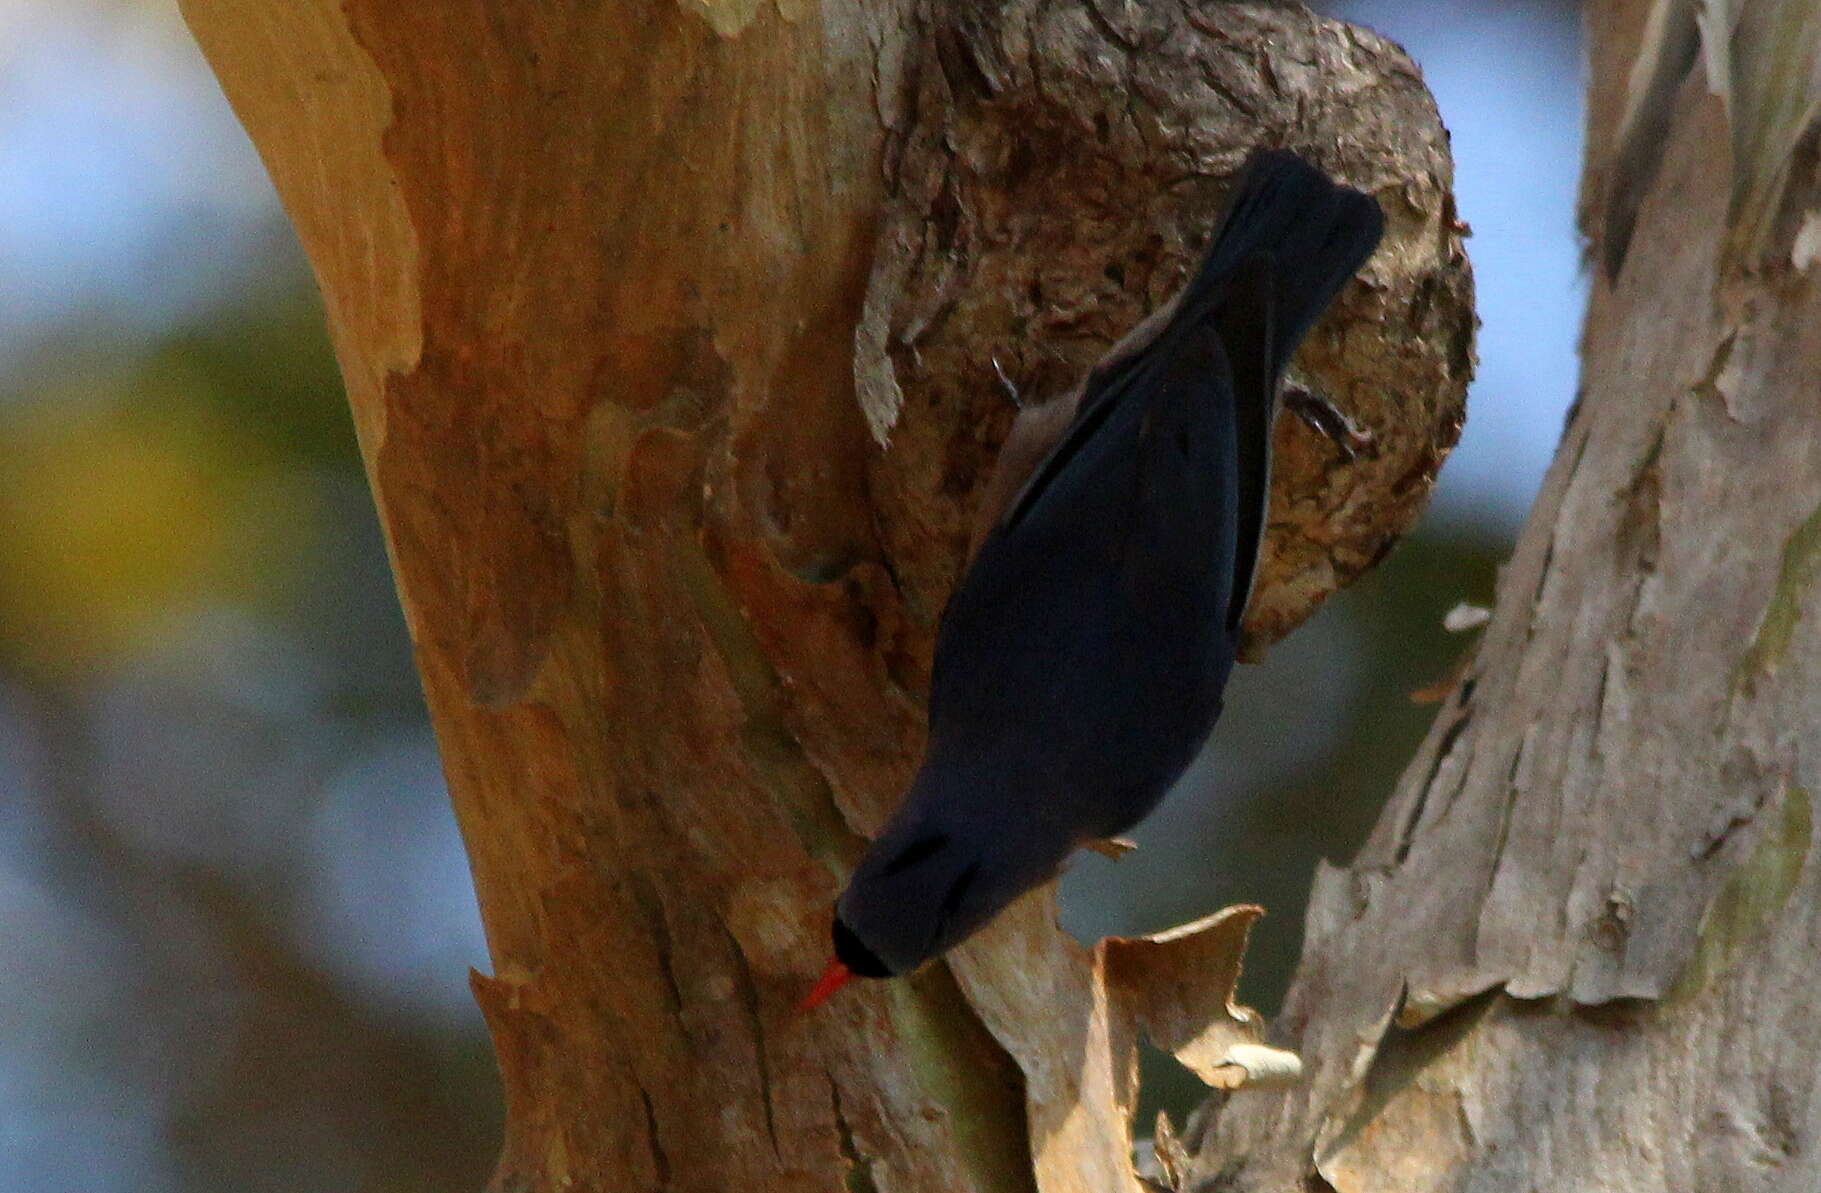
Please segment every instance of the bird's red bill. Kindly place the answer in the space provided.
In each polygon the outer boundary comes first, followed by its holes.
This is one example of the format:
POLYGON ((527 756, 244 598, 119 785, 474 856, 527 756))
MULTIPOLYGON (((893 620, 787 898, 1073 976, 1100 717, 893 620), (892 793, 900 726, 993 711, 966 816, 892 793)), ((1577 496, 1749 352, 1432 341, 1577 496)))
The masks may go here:
POLYGON ((831 958, 814 987, 798 1006, 798 1013, 810 1011, 823 1003, 853 978, 854 974, 839 958, 831 958))

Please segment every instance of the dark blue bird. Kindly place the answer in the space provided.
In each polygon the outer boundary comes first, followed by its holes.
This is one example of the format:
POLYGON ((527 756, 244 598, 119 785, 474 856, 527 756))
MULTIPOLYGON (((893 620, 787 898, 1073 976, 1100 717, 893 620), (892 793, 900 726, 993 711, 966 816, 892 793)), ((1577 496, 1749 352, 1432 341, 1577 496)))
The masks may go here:
POLYGON ((817 1003, 851 976, 886 977, 906 973, 967 938, 1018 896, 1052 878, 1073 850, 1127 831, 1149 813, 1201 748, 1219 715, 1256 569, 1269 504, 1271 439, 1281 372, 1314 321, 1377 246, 1384 224, 1377 203, 1286 151, 1255 152, 1235 184, 1223 224, 1182 293, 1128 334, 1085 378, 1072 421, 1034 468, 1016 460, 1017 431, 1000 464, 1000 505, 942 616, 934 655, 927 754, 902 806, 868 850, 837 903, 833 931, 835 958, 806 1005, 817 1003))

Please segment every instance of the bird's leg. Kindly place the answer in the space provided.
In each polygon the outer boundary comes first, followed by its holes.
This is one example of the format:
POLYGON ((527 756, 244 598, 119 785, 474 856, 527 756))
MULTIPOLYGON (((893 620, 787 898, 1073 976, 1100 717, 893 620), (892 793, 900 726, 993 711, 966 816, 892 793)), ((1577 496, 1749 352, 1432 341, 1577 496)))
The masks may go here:
POLYGON ((1358 452, 1370 446, 1375 441, 1372 432, 1358 424, 1324 396, 1304 387, 1288 385, 1283 390, 1283 404, 1316 433, 1334 442, 1347 462, 1355 459, 1358 452))
POLYGON ((1410 703, 1418 705, 1440 704, 1448 700, 1466 677, 1474 661, 1476 653, 1472 648, 1464 651, 1450 668, 1445 676, 1432 684, 1409 693, 1410 703))
POLYGON ((1088 841, 1084 847, 1092 851, 1116 861, 1137 849, 1137 843, 1125 838, 1105 838, 1088 841))
POLYGON ((1017 386, 1007 375, 996 356, 992 356, 991 361, 995 373, 1013 406, 1021 412, 1025 407, 1025 403, 1017 386))

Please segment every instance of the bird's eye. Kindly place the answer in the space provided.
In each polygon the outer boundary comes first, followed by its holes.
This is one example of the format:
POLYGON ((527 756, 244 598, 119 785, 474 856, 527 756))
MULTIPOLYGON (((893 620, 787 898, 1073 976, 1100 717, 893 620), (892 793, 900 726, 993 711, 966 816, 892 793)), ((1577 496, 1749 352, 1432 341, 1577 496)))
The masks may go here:
POLYGON ((944 896, 937 913, 938 932, 941 932, 951 920, 959 908, 976 875, 978 868, 978 862, 971 862, 960 874, 944 896))
POLYGON ((893 970, 884 961, 877 957, 841 919, 837 912, 832 924, 832 942, 836 958, 857 976, 868 978, 883 978, 893 976, 893 970))
POLYGON ((948 837, 940 832, 933 832, 914 841, 902 849, 899 853, 883 866, 880 872, 882 877, 890 877, 931 856, 948 844, 948 837))

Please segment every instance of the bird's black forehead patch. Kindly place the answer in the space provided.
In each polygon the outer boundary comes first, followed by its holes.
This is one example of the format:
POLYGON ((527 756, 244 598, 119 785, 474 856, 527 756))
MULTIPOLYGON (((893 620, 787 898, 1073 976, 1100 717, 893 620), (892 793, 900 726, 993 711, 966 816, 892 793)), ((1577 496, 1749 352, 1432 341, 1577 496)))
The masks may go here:
POLYGON ((833 948, 837 959, 857 976, 867 978, 884 978, 895 976, 894 971, 872 952, 840 918, 838 913, 833 920, 832 931, 833 948))

